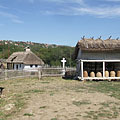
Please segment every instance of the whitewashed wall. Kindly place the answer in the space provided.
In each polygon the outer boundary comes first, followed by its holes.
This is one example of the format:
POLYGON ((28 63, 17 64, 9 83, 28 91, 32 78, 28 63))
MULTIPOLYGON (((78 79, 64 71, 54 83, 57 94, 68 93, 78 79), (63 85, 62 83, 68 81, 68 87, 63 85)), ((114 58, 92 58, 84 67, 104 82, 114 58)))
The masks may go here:
POLYGON ((38 65, 37 64, 37 68, 34 64, 32 67, 30 65, 18 64, 14 64, 14 70, 20 70, 27 69, 31 69, 40 68, 42 66, 38 65))
POLYGON ((42 66, 38 65, 37 68, 34 64, 32 67, 29 65, 24 65, 24 69, 29 69, 40 68, 42 66))

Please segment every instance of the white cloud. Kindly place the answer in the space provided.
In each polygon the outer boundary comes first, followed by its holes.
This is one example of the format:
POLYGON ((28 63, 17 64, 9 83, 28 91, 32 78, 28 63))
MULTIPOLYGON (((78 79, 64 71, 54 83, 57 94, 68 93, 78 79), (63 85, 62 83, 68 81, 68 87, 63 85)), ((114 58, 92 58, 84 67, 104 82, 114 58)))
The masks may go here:
POLYGON ((84 0, 43 0, 49 2, 64 3, 73 3, 84 4, 84 0))
MULTIPOLYGON (((42 15, 43 14, 56 15, 88 15, 100 17, 120 17, 120 5, 116 4, 115 3, 113 7, 111 3, 109 3, 110 1, 113 2, 119 2, 120 0, 99 0, 99 2, 102 1, 100 5, 100 3, 98 4, 92 4, 94 1, 91 0, 91 6, 89 2, 86 2, 89 0, 26 0, 27 2, 32 3, 42 1, 47 3, 48 2, 54 5, 52 7, 51 11, 49 8, 51 7, 45 7, 49 9, 43 10, 43 11, 41 10, 42 15), (103 1, 108 1, 107 5, 106 3, 105 5, 103 1), (69 5, 65 3, 72 3, 74 4, 69 4, 69 5), (59 4, 54 4, 54 3, 58 3, 59 4)), ((18 16, 11 14, 5 13, 1 13, 0 11, 0 15, 8 17, 13 21, 17 23, 23 23, 23 21, 19 20, 18 16)), ((24 0, 19 0, 22 1, 26 1, 24 0)))
POLYGON ((91 15, 95 15, 99 17, 111 17, 120 16, 120 7, 109 7, 105 8, 101 7, 102 8, 98 7, 97 8, 95 7, 91 8, 87 7, 85 8, 73 8, 73 9, 76 14, 76 15, 87 14, 91 15))
POLYGON ((6 17, 10 19, 12 22, 17 23, 23 23, 23 21, 19 20, 19 17, 13 14, 5 12, 0 11, 0 16, 6 17))
POLYGON ((2 16, 10 18, 19 18, 17 16, 10 13, 0 11, 0 16, 2 16))
MULTIPOLYGON (((89 15, 99 17, 101 18, 102 16, 102 18, 107 17, 105 18, 109 17, 107 18, 116 17, 120 17, 120 6, 117 5, 111 6, 111 4, 106 4, 108 5, 103 4, 94 6, 91 7, 88 3, 85 3, 85 0, 69 0, 70 3, 71 2, 80 4, 79 6, 75 7, 71 6, 67 6, 63 8, 62 5, 59 9, 51 11, 52 10, 47 10, 46 9, 45 14, 60 15, 89 15)), ((52 1, 57 2, 61 0, 49 0, 52 1)), ((63 0, 61 1, 67 2, 68 0, 63 0)), ((113 0, 106 0, 108 1, 113 1, 113 0)), ((120 0, 114 0, 115 1, 120 1, 120 0)), ((105 0, 103 0, 105 1, 107 1, 105 0)))
POLYGON ((15 23, 21 24, 24 23, 24 22, 18 19, 13 19, 11 20, 15 23))
POLYGON ((4 9, 8 9, 9 8, 1 5, 0 4, 0 8, 4 9))
POLYGON ((113 2, 120 2, 120 0, 106 0, 104 1, 113 2))

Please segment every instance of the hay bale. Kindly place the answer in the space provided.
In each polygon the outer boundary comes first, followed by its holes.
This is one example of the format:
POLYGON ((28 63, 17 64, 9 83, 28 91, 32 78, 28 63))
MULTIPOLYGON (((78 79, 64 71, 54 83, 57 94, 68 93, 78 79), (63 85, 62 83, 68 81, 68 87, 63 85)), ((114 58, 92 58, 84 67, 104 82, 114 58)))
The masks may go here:
POLYGON ((86 71, 83 72, 83 77, 88 77, 88 72, 86 71))
POLYGON ((115 73, 116 75, 115 71, 111 71, 110 73, 110 77, 115 77, 115 73))
POLYGON ((120 71, 117 71, 117 77, 120 77, 120 71))
POLYGON ((109 71, 105 71, 105 77, 109 77, 109 71))
POLYGON ((101 72, 97 72, 96 77, 102 77, 102 73, 101 72))
POLYGON ((90 77, 95 77, 95 73, 93 72, 91 72, 90 75, 90 77))

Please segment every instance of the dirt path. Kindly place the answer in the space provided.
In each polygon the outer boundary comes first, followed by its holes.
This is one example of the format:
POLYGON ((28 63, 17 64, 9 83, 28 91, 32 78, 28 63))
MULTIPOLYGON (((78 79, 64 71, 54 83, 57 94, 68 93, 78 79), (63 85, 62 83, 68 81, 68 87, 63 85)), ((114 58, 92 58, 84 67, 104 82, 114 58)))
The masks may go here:
POLYGON ((89 90, 85 84, 77 81, 72 81, 58 80, 52 79, 54 80, 45 79, 47 80, 41 80, 39 83, 37 82, 31 85, 32 86, 27 88, 29 89, 23 92, 28 95, 27 105, 25 109, 24 109, 18 114, 11 119, 14 120, 111 120, 119 120, 120 118, 119 114, 120 112, 120 107, 119 109, 120 102, 119 100, 109 96, 103 93, 100 93, 95 91, 89 90))

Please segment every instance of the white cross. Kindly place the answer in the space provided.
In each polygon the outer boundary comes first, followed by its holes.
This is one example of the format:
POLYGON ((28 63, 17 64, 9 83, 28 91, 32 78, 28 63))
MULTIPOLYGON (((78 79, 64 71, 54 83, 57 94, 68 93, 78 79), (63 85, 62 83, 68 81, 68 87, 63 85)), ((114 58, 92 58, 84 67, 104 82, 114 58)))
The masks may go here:
POLYGON ((63 64, 63 68, 64 70, 65 66, 66 61, 64 57, 61 61, 63 64))

